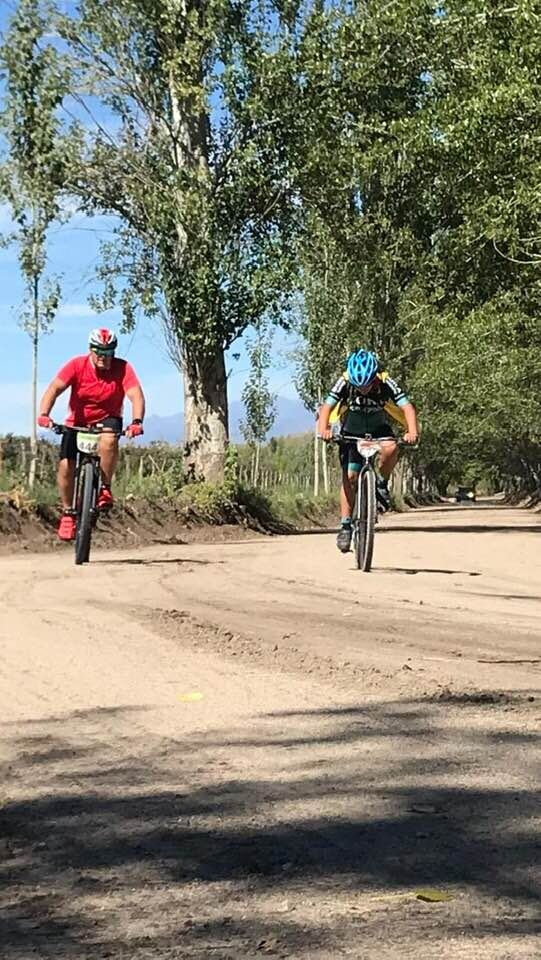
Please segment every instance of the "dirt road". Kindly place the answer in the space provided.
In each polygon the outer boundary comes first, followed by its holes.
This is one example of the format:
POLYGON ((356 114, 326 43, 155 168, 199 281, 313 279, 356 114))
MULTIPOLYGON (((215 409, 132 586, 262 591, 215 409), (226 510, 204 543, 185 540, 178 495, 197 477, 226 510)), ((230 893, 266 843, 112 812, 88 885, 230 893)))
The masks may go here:
POLYGON ((333 534, 318 534, 96 554, 88 568, 74 568, 71 551, 0 559, 0 679, 3 773, 0 789, 1 956, 8 960, 44 957, 65 960, 177 960, 275 957, 312 958, 511 960, 539 957, 541 856, 539 738, 541 714, 541 519, 526 511, 483 505, 427 510, 386 518, 378 531, 373 574, 361 575, 336 551, 333 534), (415 895, 428 887, 450 898, 428 903, 415 895))

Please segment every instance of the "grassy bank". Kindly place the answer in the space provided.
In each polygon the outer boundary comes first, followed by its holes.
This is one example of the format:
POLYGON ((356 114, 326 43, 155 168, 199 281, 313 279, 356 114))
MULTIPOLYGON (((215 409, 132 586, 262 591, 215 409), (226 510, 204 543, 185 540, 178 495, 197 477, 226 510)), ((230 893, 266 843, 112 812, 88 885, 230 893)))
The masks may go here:
MULTIPOLYGON (((273 440, 263 449, 261 474, 256 485, 249 483, 247 464, 250 451, 242 445, 229 447, 225 482, 221 485, 187 482, 181 449, 164 444, 131 447, 121 446, 114 486, 118 514, 138 503, 138 512, 146 502, 154 509, 158 503, 165 513, 175 517, 176 522, 218 524, 240 524, 255 529, 274 531, 322 524, 336 513, 337 496, 313 497, 310 492, 310 463, 311 439, 303 436, 273 440)), ((40 441, 35 486, 31 493, 26 488, 30 453, 28 438, 7 436, 0 441, 0 498, 13 510, 38 516, 45 523, 53 523, 57 515, 56 473, 58 446, 46 441, 40 441)))
MULTIPOLYGON (((326 525, 334 522, 337 514, 337 498, 326 497, 314 498, 306 494, 275 490, 266 495, 242 484, 230 481, 220 485, 201 483, 184 484, 173 496, 156 485, 144 493, 115 489, 116 506, 110 518, 100 520, 99 529, 110 531, 112 541, 124 539, 124 529, 137 539, 151 542, 159 530, 163 530, 163 539, 180 537, 183 528, 233 526, 264 533, 288 533, 299 529, 326 525)), ((18 536, 28 541, 35 539, 35 533, 42 540, 53 535, 58 516, 57 492, 53 485, 37 485, 31 496, 22 486, 9 486, 9 478, 3 477, 0 486, 0 534, 16 540, 18 536)))

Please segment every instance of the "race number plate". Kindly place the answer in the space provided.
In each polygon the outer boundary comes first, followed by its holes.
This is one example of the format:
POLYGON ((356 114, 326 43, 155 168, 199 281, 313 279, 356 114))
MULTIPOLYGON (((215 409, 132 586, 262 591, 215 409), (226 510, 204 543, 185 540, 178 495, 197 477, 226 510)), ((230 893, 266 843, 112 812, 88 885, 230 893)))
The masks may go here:
POLYGON ((360 439, 357 443, 357 447, 358 451, 363 457, 368 458, 373 456, 378 453, 380 449, 378 445, 372 445, 360 439))
POLYGON ((78 432, 77 435, 77 446, 79 451, 91 455, 97 453, 99 444, 99 435, 93 434, 78 432))

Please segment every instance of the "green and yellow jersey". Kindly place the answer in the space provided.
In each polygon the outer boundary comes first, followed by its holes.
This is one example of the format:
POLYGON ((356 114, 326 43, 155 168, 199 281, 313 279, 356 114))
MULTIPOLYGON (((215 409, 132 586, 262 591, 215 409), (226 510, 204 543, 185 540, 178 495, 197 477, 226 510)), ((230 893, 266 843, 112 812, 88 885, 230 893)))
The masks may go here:
POLYGON ((370 424, 379 425, 384 421, 397 423, 405 430, 407 426, 406 419, 402 408, 411 402, 402 388, 383 370, 378 373, 371 390, 364 394, 350 382, 346 373, 338 379, 325 399, 325 403, 332 408, 329 423, 341 422, 346 433, 357 434, 356 423, 361 431, 371 433, 370 424))

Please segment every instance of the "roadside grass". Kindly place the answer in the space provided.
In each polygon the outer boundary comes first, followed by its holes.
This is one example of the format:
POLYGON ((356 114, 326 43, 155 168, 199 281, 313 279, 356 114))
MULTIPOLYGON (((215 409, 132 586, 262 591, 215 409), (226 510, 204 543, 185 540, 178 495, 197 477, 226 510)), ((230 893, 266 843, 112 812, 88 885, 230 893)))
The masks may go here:
MULTIPOLYGON (((327 523, 338 511, 338 493, 314 497, 306 493, 278 487, 264 493, 235 479, 230 479, 218 485, 201 482, 186 482, 180 471, 173 468, 150 476, 121 476, 114 486, 115 497, 119 505, 135 502, 159 503, 174 509, 176 515, 184 516, 187 523, 228 524, 238 523, 275 532, 327 523)), ((3 471, 0 475, 0 498, 16 510, 34 513, 45 522, 52 522, 58 502, 56 484, 50 480, 37 482, 32 492, 28 490, 21 477, 11 471, 3 471)))

